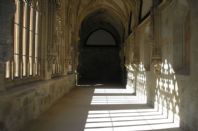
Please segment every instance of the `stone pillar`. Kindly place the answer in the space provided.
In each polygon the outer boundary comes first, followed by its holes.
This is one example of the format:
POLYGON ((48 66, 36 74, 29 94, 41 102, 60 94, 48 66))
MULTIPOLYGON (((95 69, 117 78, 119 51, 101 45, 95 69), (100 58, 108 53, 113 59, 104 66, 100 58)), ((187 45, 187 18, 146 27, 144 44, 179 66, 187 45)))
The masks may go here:
POLYGON ((77 40, 76 44, 75 48, 76 46, 75 50, 76 58, 75 56, 76 61, 75 59, 76 63, 76 71, 78 68, 79 62, 79 58, 80 52, 79 51, 80 39, 78 35, 76 42, 77 40))
POLYGON ((0 91, 5 90, 4 82, 5 74, 5 62, 9 60, 10 60, 13 55, 13 26, 14 14, 16 9, 14 0, 1 0, 0 3, 0 91))
POLYGON ((158 9, 159 1, 157 0, 156 1, 154 0, 153 3, 153 7, 151 11, 152 25, 151 24, 152 29, 153 41, 152 51, 152 55, 151 62, 152 62, 151 69, 152 70, 155 72, 156 69, 155 68, 161 64, 161 52, 160 37, 160 30, 161 26, 160 19, 161 15, 160 17, 160 10, 158 9))
POLYGON ((72 74, 74 72, 76 68, 75 67, 76 63, 75 59, 76 55, 75 52, 76 54, 75 50, 76 52, 76 45, 75 34, 73 30, 71 33, 71 43, 70 47, 71 51, 70 53, 71 57, 71 63, 70 63, 72 66, 72 74))
MULTIPOLYGON (((139 64, 140 62, 140 46, 138 42, 138 39, 139 35, 137 34, 138 30, 137 28, 136 28, 133 35, 134 35, 131 41, 132 41, 134 42, 129 44, 133 44, 133 49, 134 49, 136 50, 132 50, 134 51, 133 58, 133 64, 139 64)), ((131 61, 130 59, 129 62, 131 61)))
POLYGON ((49 18, 49 4, 51 4, 47 1, 42 1, 41 16, 42 14, 41 19, 41 23, 42 27, 41 25, 42 30, 41 35, 42 33, 41 44, 42 42, 41 47, 41 52, 42 50, 41 55, 41 77, 44 81, 45 80, 51 79, 51 73, 49 68, 48 55, 48 50, 47 46, 48 46, 50 39, 48 38, 52 36, 49 36, 48 32, 50 32, 50 27, 49 23, 50 19, 49 18))
POLYGON ((68 71, 68 67, 69 57, 69 26, 68 28, 67 24, 64 25, 66 25, 64 31, 64 39, 65 49, 64 53, 65 57, 64 62, 65 63, 64 66, 64 75, 67 75, 68 71))

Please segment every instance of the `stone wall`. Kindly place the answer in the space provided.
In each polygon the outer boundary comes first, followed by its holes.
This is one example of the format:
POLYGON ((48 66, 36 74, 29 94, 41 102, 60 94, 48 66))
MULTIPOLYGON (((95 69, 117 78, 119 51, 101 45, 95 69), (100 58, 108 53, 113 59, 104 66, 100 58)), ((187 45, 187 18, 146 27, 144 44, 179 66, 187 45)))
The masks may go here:
POLYGON ((190 15, 190 26, 191 30, 190 35, 191 33, 190 42, 190 54, 191 58, 190 69, 190 74, 186 76, 182 76, 181 75, 179 84, 181 85, 182 89, 182 102, 181 109, 183 112, 181 118, 182 116, 182 121, 181 125, 184 130, 185 131, 197 131, 198 127, 198 103, 198 96, 197 98, 198 90, 197 86, 198 84, 198 76, 197 78, 198 72, 198 63, 197 59, 198 53, 198 45, 197 43, 198 39, 197 34, 198 36, 198 20, 197 13, 198 15, 198 10, 197 6, 198 4, 196 0, 191 0, 190 7, 191 8, 190 15))
POLYGON ((137 27, 136 34, 136 44, 140 45, 139 46, 139 55, 140 53, 139 62, 141 62, 143 64, 147 71, 150 70, 150 66, 152 51, 152 46, 153 42, 152 37, 152 28, 151 24, 152 22, 151 17, 149 17, 144 21, 137 27))
MULTIPOLYGON (((192 12, 196 12, 193 8, 189 9, 188 4, 184 0, 182 1, 174 2, 162 10, 161 15, 161 23, 162 21, 161 30, 161 40, 162 58, 163 62, 167 60, 169 67, 172 66, 173 70, 175 74, 175 79, 177 84, 174 88, 178 96, 176 102, 179 106, 179 110, 180 124, 182 130, 187 131, 196 131, 198 128, 198 122, 197 111, 198 107, 197 96, 198 91, 197 88, 197 62, 196 57, 198 53, 197 50, 197 42, 196 44, 197 38, 195 37, 197 34, 197 20, 197 16, 192 12), (185 61, 186 57, 190 58, 186 58, 191 62, 187 63, 185 61), (190 47, 190 50, 187 52, 183 51, 190 47), (189 25, 189 29, 187 31, 185 27, 189 25), (186 40, 186 34, 188 38, 190 40, 186 40)), ((167 79, 172 79, 170 74, 167 79)), ((170 96, 173 97, 174 93, 170 96)), ((169 87, 170 85, 172 83, 169 83, 169 87)))
POLYGON ((1 93, 0 98, 0 130, 3 131, 18 131, 29 121, 36 118, 42 113, 45 111, 52 105, 60 98, 72 88, 75 86, 75 76, 73 75, 63 77, 45 81, 35 82, 31 84, 21 86, 11 90, 5 93, 1 93))
POLYGON ((198 66, 197 61, 198 50, 197 43, 198 39, 197 34, 197 23, 198 25, 196 2, 190 4, 193 4, 189 6, 185 0, 178 1, 170 1, 161 6, 157 9, 158 21, 155 21, 155 27, 157 27, 157 36, 153 37, 158 39, 153 41, 152 40, 152 29, 146 34, 145 33, 147 29, 151 29, 148 23, 152 23, 152 19, 147 18, 138 26, 133 34, 135 34, 133 39, 125 45, 126 51, 125 49, 126 62, 127 66, 132 65, 136 62, 134 56, 134 52, 138 50, 139 52, 139 63, 136 65, 145 64, 146 72, 136 72, 136 81, 133 85, 135 84, 137 88, 136 90, 141 89, 146 92, 147 100, 148 104, 162 110, 169 116, 173 117, 174 121, 179 121, 181 129, 185 131, 197 131, 198 127, 198 117, 197 113, 198 105, 198 100, 197 96, 198 92, 197 84, 198 86, 197 71, 198 66), (154 44, 158 44, 161 57, 161 61, 156 66, 152 59, 152 52, 154 44), (146 83, 142 85, 143 79, 145 75, 146 83), (139 49, 133 47, 137 47, 134 45, 139 45, 139 49), (139 73, 141 77, 137 79, 139 73), (186 49, 190 47, 190 51, 186 49))

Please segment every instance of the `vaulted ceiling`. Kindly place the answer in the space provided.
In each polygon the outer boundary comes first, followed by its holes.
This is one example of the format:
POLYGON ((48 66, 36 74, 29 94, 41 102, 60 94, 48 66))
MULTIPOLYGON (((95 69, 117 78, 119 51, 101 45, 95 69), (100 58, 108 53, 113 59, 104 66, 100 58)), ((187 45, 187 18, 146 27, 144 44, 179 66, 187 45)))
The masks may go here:
POLYGON ((131 24, 130 19, 130 15, 132 14, 133 19, 132 23, 135 24, 138 22, 138 16, 140 5, 140 0, 65 0, 60 0, 63 4, 62 11, 64 11, 65 12, 61 14, 66 14, 66 16, 64 16, 66 21, 66 25, 73 28, 73 32, 80 34, 80 30, 83 22, 84 22, 90 18, 88 21, 93 20, 92 24, 90 25, 96 26, 97 23, 101 23, 101 19, 104 23, 109 24, 115 28, 120 34, 127 30, 129 24, 131 24), (94 17, 90 17, 94 15, 97 15, 94 17))

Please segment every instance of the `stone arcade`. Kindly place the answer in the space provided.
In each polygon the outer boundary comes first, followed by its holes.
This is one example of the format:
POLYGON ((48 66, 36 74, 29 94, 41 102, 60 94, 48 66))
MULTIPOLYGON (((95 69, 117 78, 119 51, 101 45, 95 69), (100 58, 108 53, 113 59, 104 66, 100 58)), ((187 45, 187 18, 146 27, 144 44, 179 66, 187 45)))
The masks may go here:
POLYGON ((198 131, 198 24, 198 0, 0 0, 0 131, 89 131, 93 130, 108 131, 148 131, 152 130, 167 131, 198 131))

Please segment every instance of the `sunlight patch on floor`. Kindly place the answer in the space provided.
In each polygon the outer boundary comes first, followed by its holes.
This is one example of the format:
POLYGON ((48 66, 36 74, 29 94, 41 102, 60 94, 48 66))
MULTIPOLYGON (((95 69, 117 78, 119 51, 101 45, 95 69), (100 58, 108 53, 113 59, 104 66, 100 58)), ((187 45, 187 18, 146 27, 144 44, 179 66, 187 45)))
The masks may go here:
POLYGON ((90 110, 88 116, 84 131, 98 131, 96 130, 105 131, 134 131, 153 130, 165 129, 178 128, 179 126, 179 121, 174 121, 173 118, 169 117, 156 109, 129 109, 125 110, 90 110))
POLYGON ((103 88, 105 89, 96 89, 94 90, 94 94, 130 94, 134 93, 132 89, 107 89, 103 88))
POLYGON ((92 100, 91 105, 102 105, 106 104, 104 105, 109 104, 111 105, 116 104, 146 104, 146 101, 145 100, 137 99, 137 97, 133 96, 93 96, 92 100))
POLYGON ((87 120, 86 122, 84 131, 142 131, 161 130, 172 131, 173 128, 175 130, 173 131, 179 130, 179 120, 174 117, 173 113, 161 107, 164 107, 162 106, 155 106, 156 108, 143 107, 139 109, 128 108, 128 106, 133 105, 146 105, 147 101, 147 97, 146 97, 144 92, 142 91, 138 91, 136 95, 132 95, 132 90, 124 89, 106 89, 99 88, 95 89, 94 94, 92 98, 91 105, 94 106, 100 107, 100 105, 104 107, 105 106, 121 105, 124 106, 126 105, 126 109, 110 109, 106 110, 105 108, 99 109, 90 110, 88 113, 87 120))

